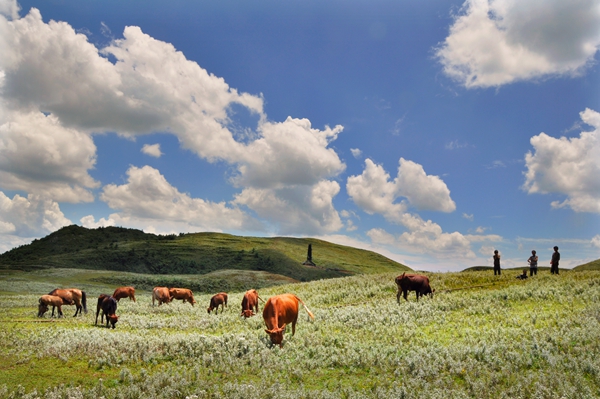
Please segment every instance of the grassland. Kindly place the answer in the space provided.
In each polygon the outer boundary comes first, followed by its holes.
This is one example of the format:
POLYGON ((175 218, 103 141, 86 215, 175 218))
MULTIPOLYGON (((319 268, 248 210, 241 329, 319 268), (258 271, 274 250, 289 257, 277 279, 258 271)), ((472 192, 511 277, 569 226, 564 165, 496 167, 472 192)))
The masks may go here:
MULTIPOLYGON (((245 320, 239 317, 242 292, 230 292, 230 306, 222 315, 206 314, 210 294, 196 295, 197 307, 179 302, 152 308, 149 291, 137 290, 138 303, 122 300, 118 310, 120 319, 115 330, 95 327, 93 311, 79 318, 36 319, 36 297, 58 285, 75 285, 82 281, 92 298, 101 292, 111 292, 114 286, 99 278, 103 272, 76 272, 72 270, 40 270, 32 272, 4 272, 0 279, 0 398, 407 398, 600 398, 600 271, 562 272, 558 277, 545 272, 525 281, 516 280, 517 270, 495 278, 490 272, 428 274, 437 293, 433 299, 396 303, 393 273, 381 273, 261 288, 260 295, 265 298, 278 293, 293 292, 301 297, 317 317, 314 322, 308 322, 302 310, 294 338, 288 329, 283 348, 270 346, 260 316, 245 320)), ((65 307, 69 316, 75 309, 65 307)))

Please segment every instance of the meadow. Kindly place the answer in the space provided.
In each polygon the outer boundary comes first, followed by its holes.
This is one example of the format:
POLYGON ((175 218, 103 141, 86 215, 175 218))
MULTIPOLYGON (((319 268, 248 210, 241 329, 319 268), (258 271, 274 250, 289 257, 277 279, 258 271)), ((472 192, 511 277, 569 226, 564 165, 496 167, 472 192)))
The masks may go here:
POLYGON ((499 278, 488 272, 428 273, 436 296, 416 302, 414 293, 397 305, 393 272, 260 288, 262 298, 290 291, 301 297, 316 317, 311 323, 302 309, 294 338, 288 328, 282 348, 270 345, 261 315, 245 320, 239 316, 242 292, 229 292, 229 308, 219 315, 206 313, 210 294, 196 294, 197 306, 176 302, 152 308, 150 291, 138 290, 136 303, 121 299, 117 313, 120 317, 115 330, 94 326, 96 296, 102 292, 111 293, 115 286, 66 270, 23 272, 3 272, 0 279, 0 398, 404 398, 600 398, 600 271, 564 272, 557 277, 545 272, 523 282, 514 278, 520 271, 507 271, 499 278), (59 284, 75 286, 79 278, 89 295, 87 315, 73 319, 74 307, 65 305, 63 319, 37 318, 37 298, 59 284))

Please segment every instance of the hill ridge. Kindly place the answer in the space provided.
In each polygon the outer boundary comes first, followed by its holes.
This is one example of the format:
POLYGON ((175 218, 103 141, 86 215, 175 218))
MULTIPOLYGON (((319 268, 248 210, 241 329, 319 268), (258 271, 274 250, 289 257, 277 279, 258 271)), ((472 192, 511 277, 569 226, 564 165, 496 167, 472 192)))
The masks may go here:
POLYGON ((121 227, 102 227, 91 229, 71 224, 29 244, 15 248, 0 255, 0 268, 34 269, 39 268, 64 268, 119 271, 155 274, 205 274, 220 270, 245 270, 262 271, 291 278, 300 281, 308 281, 357 274, 367 274, 391 271, 401 272, 412 269, 374 252, 337 244, 314 238, 236 236, 231 234, 209 232, 163 235, 156 235, 139 230, 121 227), (313 259, 318 267, 303 266, 309 243, 313 248, 313 259))

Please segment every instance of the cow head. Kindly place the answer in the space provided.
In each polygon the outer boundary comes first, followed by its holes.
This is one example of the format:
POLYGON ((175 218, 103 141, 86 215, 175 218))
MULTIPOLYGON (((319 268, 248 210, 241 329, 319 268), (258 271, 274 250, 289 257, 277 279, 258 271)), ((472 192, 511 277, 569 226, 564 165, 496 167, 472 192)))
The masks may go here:
POLYGON ((282 346, 283 336, 284 330, 285 332, 285 324, 278 328, 272 328, 274 329, 270 330, 265 329, 266 333, 269 334, 271 341, 274 345, 278 345, 282 346))
POLYGON ((118 316, 115 314, 111 314, 113 315, 107 315, 107 318, 110 323, 111 323, 113 330, 115 327, 115 325, 118 321, 118 316))
POLYGON ((209 306, 207 309, 207 312, 210 314, 213 309, 213 308, 209 306))
POLYGON ((44 313, 46 313, 48 311, 48 307, 47 305, 40 302, 38 312, 38 317, 43 317, 44 313))
POLYGON ((248 310, 243 310, 241 314, 243 316, 246 318, 248 318, 253 316, 256 314, 251 310, 250 310, 246 309, 248 310))

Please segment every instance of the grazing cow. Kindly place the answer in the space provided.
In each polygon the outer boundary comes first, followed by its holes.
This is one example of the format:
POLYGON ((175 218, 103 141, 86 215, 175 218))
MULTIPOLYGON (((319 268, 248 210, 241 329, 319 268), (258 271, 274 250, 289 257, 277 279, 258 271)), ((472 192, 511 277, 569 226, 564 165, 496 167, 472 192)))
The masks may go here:
POLYGON ((117 305, 117 300, 113 297, 109 296, 105 294, 101 294, 98 298, 95 325, 97 325, 97 319, 100 311, 102 310, 101 320, 101 324, 104 324, 104 318, 106 315, 106 327, 109 328, 109 322, 111 323, 113 330, 115 327, 115 325, 118 320, 118 316, 116 315, 117 305))
POLYGON ((156 287, 153 289, 152 298, 152 305, 155 306, 155 300, 158 301, 158 306, 159 306, 163 303, 169 303, 172 299, 169 293, 169 289, 166 287, 156 287))
POLYGON ((286 325, 291 322, 292 324, 292 335, 295 335, 295 326, 297 321, 299 308, 298 301, 302 304, 310 317, 314 320, 314 315, 306 306, 302 300, 293 294, 283 294, 269 298, 266 303, 263 310, 263 318, 267 327, 265 330, 270 337, 272 343, 282 347, 283 335, 286 325))
POLYGON ((246 291, 242 300, 242 310, 241 315, 247 318, 255 315, 254 310, 258 313, 259 309, 258 300, 260 299, 262 302, 262 298, 259 297, 258 292, 254 289, 246 291))
POLYGON ((44 313, 48 311, 50 304, 52 307, 52 313, 51 317, 54 317, 55 308, 58 308, 58 317, 62 317, 63 313, 61 307, 63 304, 63 299, 58 296, 48 295, 44 295, 39 298, 38 317, 43 317, 44 313))
POLYGON ((228 297, 227 293, 222 292, 217 294, 216 294, 211 298, 209 307, 207 309, 208 313, 210 314, 212 310, 215 310, 215 314, 218 314, 218 307, 221 306, 221 313, 223 313, 225 307, 227 307, 227 301, 228 297))
POLYGON ((131 287, 118 287, 114 292, 112 296, 114 298, 115 298, 118 303, 121 298, 127 298, 127 297, 134 302, 136 302, 135 293, 135 288, 131 287))
POLYGON ((82 315, 82 310, 87 314, 86 294, 84 291, 77 289, 72 288, 70 289, 55 289, 47 295, 52 295, 61 297, 63 301, 63 305, 71 305, 75 304, 76 308, 76 311, 73 317, 77 316, 77 314, 82 315))
POLYGON ((193 297, 193 293, 190 289, 182 288, 170 288, 169 291, 169 296, 171 297, 171 301, 175 299, 180 299, 183 303, 188 302, 193 306, 196 302, 193 297))
POLYGON ((427 276, 410 274, 403 273, 401 276, 396 277, 395 281, 398 287, 397 300, 398 304, 400 301, 400 296, 402 291, 404 299, 408 301, 407 297, 408 291, 416 291, 417 302, 420 296, 427 295, 433 297, 433 293, 436 290, 432 290, 430 286, 429 279, 427 276))

